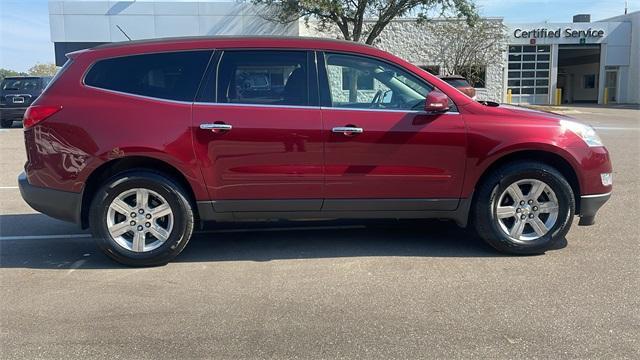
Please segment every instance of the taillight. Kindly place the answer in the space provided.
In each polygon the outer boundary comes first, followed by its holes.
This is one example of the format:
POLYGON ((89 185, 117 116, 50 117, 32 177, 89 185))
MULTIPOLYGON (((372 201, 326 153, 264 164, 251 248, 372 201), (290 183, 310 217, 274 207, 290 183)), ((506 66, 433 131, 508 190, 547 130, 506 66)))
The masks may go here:
POLYGON ((27 129, 36 125, 57 112, 63 108, 60 106, 52 106, 36 105, 28 107, 24 115, 23 122, 23 128, 27 129))

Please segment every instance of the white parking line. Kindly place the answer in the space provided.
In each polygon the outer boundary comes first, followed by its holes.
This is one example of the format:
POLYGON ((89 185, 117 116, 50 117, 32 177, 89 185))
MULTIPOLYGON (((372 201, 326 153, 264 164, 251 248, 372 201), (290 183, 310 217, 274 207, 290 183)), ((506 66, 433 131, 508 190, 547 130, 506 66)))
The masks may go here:
POLYGON ((55 235, 37 235, 15 236, 0 236, 0 241, 21 240, 38 240, 55 239, 78 238, 88 238, 92 236, 91 234, 59 234, 55 235))
POLYGON ((605 130, 603 131, 611 130, 626 131, 633 130, 631 131, 636 130, 634 131, 640 130, 640 128, 624 127, 613 127, 599 126, 595 126, 594 129, 599 130, 605 130))
MULTIPOLYGON (((342 225, 338 226, 312 226, 306 227, 302 226, 296 227, 266 228, 240 229, 224 229, 195 232, 195 235, 201 234, 222 233, 232 233, 255 232, 268 232, 291 231, 299 231, 326 230, 349 229, 362 229, 367 227, 364 225, 342 225)), ((31 240, 67 239, 70 238, 91 238, 92 234, 67 234, 45 235, 35 235, 13 236, 0 236, 0 241, 31 240)))
POLYGON ((0 186, 0 190, 7 190, 12 189, 10 190, 17 189, 18 189, 18 186, 0 186))

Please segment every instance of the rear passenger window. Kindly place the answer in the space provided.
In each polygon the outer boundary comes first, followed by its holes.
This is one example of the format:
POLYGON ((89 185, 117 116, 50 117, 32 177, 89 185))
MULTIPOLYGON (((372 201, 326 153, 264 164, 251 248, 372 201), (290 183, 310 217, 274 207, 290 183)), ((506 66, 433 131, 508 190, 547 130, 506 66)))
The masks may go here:
POLYGON ((182 101, 193 101, 201 79, 211 55, 212 51, 188 51, 184 52, 159 53, 129 56, 102 60, 93 65, 85 78, 85 84, 104 89, 157 98, 182 101))
POLYGON ((303 51, 225 51, 220 61, 217 73, 217 102, 224 103, 283 105, 307 105, 309 97, 308 86, 307 52, 303 51))

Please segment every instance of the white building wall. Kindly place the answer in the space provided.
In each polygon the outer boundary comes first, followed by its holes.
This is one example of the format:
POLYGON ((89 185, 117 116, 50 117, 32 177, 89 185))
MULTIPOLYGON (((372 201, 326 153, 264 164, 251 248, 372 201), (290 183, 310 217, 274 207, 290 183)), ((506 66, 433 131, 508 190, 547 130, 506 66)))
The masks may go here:
MULTIPOLYGON (((622 96, 619 102, 636 103, 640 103, 640 10, 629 14, 622 15, 602 20, 602 22, 620 22, 627 23, 630 28, 630 45, 628 51, 628 56, 629 66, 619 69, 619 92, 622 96)), ((612 59, 612 62, 620 60, 612 59)))
POLYGON ((267 21, 260 16, 260 7, 245 3, 225 2, 168 2, 134 1, 63 1, 54 0, 49 2, 51 38, 52 42, 107 42, 126 41, 127 39, 117 27, 118 25, 134 40, 153 38, 184 36, 239 35, 286 35, 295 36, 299 34, 299 24, 295 22, 287 25, 282 25, 267 21))

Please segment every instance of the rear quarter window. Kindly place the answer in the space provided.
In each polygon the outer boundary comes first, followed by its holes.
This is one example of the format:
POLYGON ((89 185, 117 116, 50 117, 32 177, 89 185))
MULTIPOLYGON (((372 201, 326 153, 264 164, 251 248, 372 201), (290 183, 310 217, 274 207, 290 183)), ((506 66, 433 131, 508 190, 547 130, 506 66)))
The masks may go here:
POLYGON ((183 101, 193 101, 201 79, 213 51, 185 51, 181 52, 160 53, 136 55, 100 60, 93 65, 85 77, 84 83, 89 86, 126 93, 164 99, 183 101))

